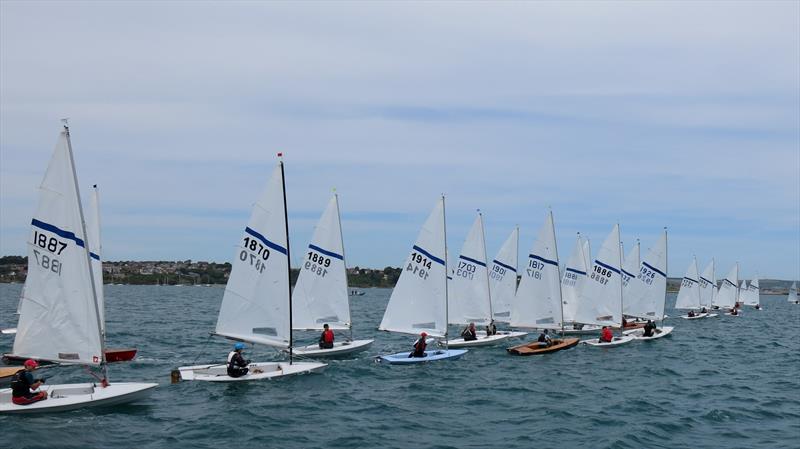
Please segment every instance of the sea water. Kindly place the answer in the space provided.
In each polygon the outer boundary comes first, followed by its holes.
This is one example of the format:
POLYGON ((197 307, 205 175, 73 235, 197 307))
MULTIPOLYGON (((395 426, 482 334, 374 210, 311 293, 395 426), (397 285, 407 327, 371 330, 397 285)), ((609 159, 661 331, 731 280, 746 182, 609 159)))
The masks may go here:
MULTIPOLYGON (((410 366, 387 366, 373 362, 374 355, 411 349, 414 337, 376 331, 392 290, 366 289, 366 296, 350 297, 355 338, 375 338, 372 348, 345 360, 331 360, 325 373, 277 380, 223 384, 200 382, 170 383, 170 371, 177 366, 224 361, 232 343, 208 334, 213 330, 223 291, 222 287, 106 285, 108 347, 137 347, 140 353, 134 362, 111 364, 109 370, 111 381, 159 382, 151 397, 133 404, 52 414, 0 416, 1 447, 82 448, 257 448, 268 447, 295 448, 465 448, 795 448, 800 447, 800 306, 787 303, 784 296, 762 296, 763 312, 746 307, 741 317, 723 316, 701 320, 668 319, 666 324, 676 327, 671 337, 649 342, 638 341, 614 349, 583 346, 544 356, 519 357, 506 354, 505 346, 471 349, 462 359, 410 366)), ((13 327, 21 285, 0 284, 0 327, 13 327)), ((83 367, 60 367, 50 371, 49 383, 86 382, 92 380, 83 367)), ((257 347, 246 350, 245 357, 258 361, 282 359, 273 349, 257 347)), ((305 344, 316 342, 316 333, 297 333, 295 337, 305 344)), ((0 336, 0 351, 10 352, 13 336, 0 336)), ((668 314, 674 316, 675 295, 668 295, 668 314)), ((348 333, 339 331, 336 338, 343 339, 348 333)))

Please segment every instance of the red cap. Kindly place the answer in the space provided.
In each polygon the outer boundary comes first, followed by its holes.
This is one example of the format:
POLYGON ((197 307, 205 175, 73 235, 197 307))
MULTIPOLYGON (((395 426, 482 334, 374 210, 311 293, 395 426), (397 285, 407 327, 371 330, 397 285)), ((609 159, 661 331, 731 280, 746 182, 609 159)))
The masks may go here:
POLYGON ((277 153, 278 158, 279 157, 281 157, 284 155, 282 154, 284 153, 281 152, 277 153))
POLYGON ((29 359, 24 362, 24 366, 27 367, 35 368, 38 366, 38 362, 32 359, 29 359))
POLYGON ((425 332, 421 332, 421 336, 423 337, 427 337, 428 334, 425 332))

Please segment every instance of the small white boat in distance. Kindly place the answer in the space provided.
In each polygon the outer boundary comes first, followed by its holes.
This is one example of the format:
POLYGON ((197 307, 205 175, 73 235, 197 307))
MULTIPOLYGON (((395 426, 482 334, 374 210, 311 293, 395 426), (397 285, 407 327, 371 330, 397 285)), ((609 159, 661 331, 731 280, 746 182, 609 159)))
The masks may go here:
POLYGON ((156 387, 157 383, 109 383, 106 367, 104 332, 104 318, 101 301, 96 291, 91 262, 93 255, 92 240, 88 237, 80 196, 68 128, 65 124, 39 190, 39 203, 31 224, 30 241, 28 245, 28 273, 19 309, 20 316, 12 354, 17 357, 83 365, 99 368, 102 381, 97 384, 91 383, 50 385, 46 384, 39 387, 38 392, 47 392, 49 398, 26 405, 13 404, 11 389, 0 389, 0 413, 57 412, 81 408, 130 402, 140 398, 156 387))
MULTIPOLYGON (((447 346, 454 348, 472 347, 487 346, 491 346, 506 340, 514 338, 519 338, 527 335, 527 332, 515 331, 498 331, 496 334, 487 336, 486 334, 478 336, 477 340, 466 341, 462 338, 453 339, 447 340, 447 346)), ((440 346, 444 346, 445 342, 439 342, 440 346)))
POLYGON ((644 329, 641 328, 628 330, 623 332, 624 335, 633 336, 635 340, 652 340, 664 337, 670 335, 674 328, 675 327, 669 326, 665 326, 663 327, 654 329, 652 336, 644 336, 644 329))
MULTIPOLYGON (((292 348, 292 325, 291 321, 292 297, 289 285, 290 260, 289 253, 289 241, 285 198, 283 161, 279 160, 264 192, 255 205, 238 247, 229 279, 225 289, 214 334, 236 341, 260 344, 282 349, 292 348)), ((316 362, 293 362, 291 350, 289 362, 266 362, 250 363, 248 373, 239 377, 232 377, 227 374, 227 363, 180 367, 172 371, 172 381, 188 380, 218 382, 234 382, 270 379, 300 374, 320 372, 328 365, 316 362)))
POLYGON ((17 330, 17 328, 6 328, 8 329, 4 329, 0 330, 0 333, 4 335, 11 335, 16 334, 17 330))
POLYGON ((798 294, 796 282, 793 282, 789 290, 789 292, 787 298, 787 302, 795 304, 800 304, 800 301, 798 301, 798 294))
POLYGON ((688 320, 695 320, 699 319, 708 318, 718 317, 718 314, 712 313, 697 313, 693 316, 685 315, 680 316, 680 318, 688 320))

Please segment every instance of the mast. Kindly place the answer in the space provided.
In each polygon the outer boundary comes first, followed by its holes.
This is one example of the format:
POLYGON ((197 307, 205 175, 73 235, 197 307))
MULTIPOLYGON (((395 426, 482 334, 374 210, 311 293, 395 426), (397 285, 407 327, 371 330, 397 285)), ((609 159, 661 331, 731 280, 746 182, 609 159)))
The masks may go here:
MULTIPOLYGON (((623 298, 622 271, 623 267, 622 262, 622 253, 621 249, 618 256, 619 258, 619 264, 620 284, 619 282, 620 288, 620 306, 621 318, 620 335, 623 336, 624 326, 623 322, 624 320, 624 311, 623 298)), ((619 223, 617 223, 618 233, 618 237, 621 241, 619 226, 619 223)))
POLYGON ((487 289, 489 305, 489 315, 490 321, 489 325, 491 325, 493 318, 493 311, 492 304, 491 291, 489 279, 488 266, 488 260, 486 252, 485 236, 485 232, 484 227, 482 216, 480 209, 478 209, 478 214, 480 218, 481 226, 481 234, 483 242, 484 250, 484 262, 486 263, 487 271, 487 275, 486 279, 487 283, 487 289))
POLYGON ((283 195, 285 226, 286 247, 287 255, 287 271, 289 311, 289 360, 290 366, 293 362, 293 347, 292 302, 292 293, 290 273, 291 273, 291 264, 289 238, 287 201, 286 197, 285 178, 284 165, 282 157, 283 153, 278 153, 279 163, 281 170, 281 178, 283 195))
POLYGON ((350 340, 353 340, 352 313, 350 301, 349 296, 349 285, 347 281, 347 270, 345 248, 343 240, 343 236, 341 224, 341 219, 338 200, 338 195, 334 190, 334 195, 339 226, 340 234, 340 239, 342 251, 343 264, 345 268, 345 280, 346 288, 348 296, 348 313, 350 318, 348 324, 350 335, 350 340))
POLYGON ((444 236, 445 258, 445 309, 446 313, 445 322, 445 331, 444 335, 445 345, 445 349, 449 350, 448 340, 449 316, 449 301, 448 294, 449 296, 447 277, 449 269, 448 268, 448 252, 447 248, 446 225, 445 198, 444 194, 441 195, 442 202, 443 226, 444 236))
POLYGON ((105 354, 105 337, 100 315, 95 282, 92 267, 88 236, 79 188, 70 135, 67 119, 63 119, 63 125, 68 148, 68 152, 72 171, 81 224, 82 232, 84 239, 84 252, 85 252, 90 281, 95 313, 97 327, 100 339, 101 351, 100 357, 101 362, 100 364, 103 376, 102 382, 103 386, 107 386, 107 370, 105 354))
MULTIPOLYGON (((557 246, 557 242, 555 238, 554 238, 554 249, 556 257, 558 278, 559 297, 559 301, 561 313, 561 333, 562 339, 565 335, 564 325, 563 306, 563 298, 561 282, 562 282, 562 278, 560 270, 560 259, 558 255, 557 246)), ((552 210, 550 210, 551 223, 553 223, 553 227, 554 237, 555 237, 555 228, 552 210)))
MULTIPOLYGON (((667 228, 665 225, 664 229, 665 239, 665 268, 666 282, 667 284, 669 279, 668 274, 668 235, 667 228)), ((663 327, 664 317, 665 312, 666 311, 662 312, 661 321, 663 327)), ((664 304, 666 303, 666 287, 665 289, 664 304)), ((695 268, 696 266, 696 259, 695 257, 695 268)), ((698 292, 699 294, 699 287, 698 292)), ((664 308, 665 310, 665 305, 664 308)))

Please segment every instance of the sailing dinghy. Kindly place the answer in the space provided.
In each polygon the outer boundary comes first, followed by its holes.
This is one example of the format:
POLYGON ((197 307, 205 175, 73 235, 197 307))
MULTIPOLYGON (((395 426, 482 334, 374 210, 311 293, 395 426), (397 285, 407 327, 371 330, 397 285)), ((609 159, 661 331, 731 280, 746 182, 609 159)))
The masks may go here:
POLYGON ((440 345, 456 348, 484 346, 490 346, 511 338, 525 336, 526 332, 510 331, 500 331, 491 335, 480 330, 491 325, 493 313, 489 273, 487 269, 484 232, 482 214, 479 212, 465 240, 458 258, 455 262, 455 267, 449 291, 449 323, 463 326, 475 323, 477 330, 477 340, 466 340, 462 337, 440 342, 440 345))
MULTIPOLYGON (((443 195, 438 201, 423 226, 404 265, 404 269, 392 293, 380 326, 379 330, 419 336, 423 331, 431 337, 438 337, 447 340, 448 328, 448 282, 445 209, 445 200, 443 195)), ((468 349, 441 349, 425 350, 425 357, 411 357, 411 350, 376 357, 377 361, 392 364, 414 364, 431 361, 453 359, 463 356, 468 349)))
MULTIPOLYGON (((592 266, 591 273, 580 294, 579 306, 576 312, 576 322, 600 326, 607 326, 622 328, 623 307, 622 296, 621 270, 622 264, 619 226, 617 223, 605 240, 592 266)), ((586 344, 595 347, 614 347, 633 341, 634 336, 623 335, 615 336, 611 342, 603 342, 598 338, 582 341, 586 344)))
POLYGON ((516 274, 517 276, 518 258, 519 227, 515 227, 496 255, 492 262, 492 266, 489 272, 489 279, 493 319, 497 322, 508 323, 510 318, 510 310, 516 291, 517 285, 516 274))
POLYGON ((565 326, 562 332, 566 335, 594 335, 600 332, 601 326, 585 325, 575 322, 575 316, 578 306, 580 293, 586 280, 589 269, 591 265, 589 261, 591 260, 589 255, 590 247, 589 240, 581 237, 578 232, 576 244, 565 268, 561 283, 563 319, 565 326))
POLYGON ((250 364, 248 373, 240 377, 232 377, 227 374, 227 364, 213 364, 179 367, 173 374, 173 379, 218 382, 236 382, 279 378, 287 376, 322 372, 327 364, 314 362, 294 362, 292 350, 292 296, 289 283, 290 259, 283 161, 279 159, 265 190, 255 205, 238 247, 228 282, 226 286, 214 334, 235 341, 259 344, 282 349, 289 349, 289 362, 259 362, 250 364))
POLYGON ((727 276, 723 280, 715 301, 715 305, 725 309, 733 309, 737 305, 739 293, 739 282, 738 278, 739 266, 738 268, 738 261, 731 269, 727 276))
POLYGON ((298 330, 311 330, 322 331, 325 324, 332 330, 349 330, 350 338, 343 341, 335 341, 332 348, 322 348, 317 344, 293 348, 295 354, 308 357, 325 357, 346 355, 366 350, 375 340, 353 340, 343 241, 338 200, 338 195, 334 194, 319 221, 307 249, 306 256, 293 292, 292 306, 293 310, 293 329, 298 330))
MULTIPOLYGON (((638 268, 636 276, 629 280, 626 291, 624 309, 626 315, 636 318, 662 322, 662 326, 654 330, 652 336, 645 336, 643 327, 623 331, 623 335, 631 335, 637 340, 651 340, 667 336, 673 331, 674 327, 663 325, 665 314, 667 273, 667 233, 666 228, 657 243, 650 249, 638 268)), ((696 262, 694 266, 696 276, 696 262)))
POLYGON ((742 292, 742 300, 743 304, 749 306, 753 306, 755 310, 763 310, 763 308, 760 304, 760 292, 759 281, 758 277, 756 277, 750 281, 749 285, 746 290, 742 292))
POLYGON ((798 299, 798 295, 796 282, 793 282, 789 289, 789 292, 787 298, 787 302, 795 304, 800 304, 800 302, 798 299))
MULTIPOLYGON (((517 327, 556 330, 564 329, 563 310, 563 303, 561 289, 561 274, 559 270, 559 259, 557 249, 554 223, 552 211, 549 211, 533 245, 511 312, 511 325, 517 327)), ((509 353, 528 352, 519 346, 526 346, 532 349, 542 349, 537 341, 510 348, 509 353)), ((566 349, 571 343, 572 339, 566 339, 558 349, 566 349)))
POLYGON ((31 224, 31 239, 28 244, 28 271, 20 311, 20 316, 12 356, 62 363, 80 364, 99 369, 98 382, 74 384, 47 384, 40 386, 39 391, 47 391, 48 399, 28 405, 13 404, 11 388, 0 390, 0 413, 53 412, 128 402, 141 398, 158 385, 154 383, 109 383, 106 366, 104 324, 91 265, 92 253, 92 240, 88 239, 70 139, 69 129, 65 123, 39 191, 39 204, 31 224))

